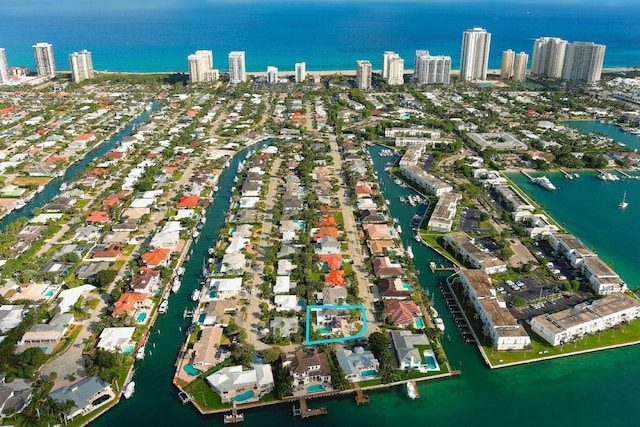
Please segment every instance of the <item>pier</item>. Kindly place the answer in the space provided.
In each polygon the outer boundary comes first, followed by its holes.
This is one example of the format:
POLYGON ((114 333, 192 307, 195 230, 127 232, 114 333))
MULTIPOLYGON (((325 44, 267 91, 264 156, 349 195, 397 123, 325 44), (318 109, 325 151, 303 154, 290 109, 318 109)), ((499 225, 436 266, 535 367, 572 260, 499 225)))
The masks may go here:
POLYGON ((568 173, 565 171, 561 169, 558 170, 563 174, 563 176, 567 179, 568 179, 572 180, 574 177, 572 174, 568 173))
POLYGON ((236 406, 236 404, 234 401, 231 414, 228 414, 224 415, 224 424, 231 424, 240 423, 244 421, 244 414, 238 414, 236 406))
POLYGON ((636 179, 636 180, 640 179, 640 176, 634 176, 629 174, 622 170, 618 169, 614 169, 616 172, 623 176, 623 178, 630 179, 636 179))
POLYGON ((360 387, 358 382, 354 383, 355 392, 356 390, 355 400, 358 405, 361 404, 369 403, 369 396, 365 394, 364 393, 360 387))
POLYGON ((457 268, 454 266, 450 267, 446 267, 443 265, 438 266, 433 262, 429 262, 429 267, 432 273, 434 273, 437 271, 457 271, 457 268))
POLYGON ((307 402, 305 397, 300 397, 299 400, 300 408, 293 407, 293 415, 296 416, 300 415, 302 419, 306 418, 319 415, 327 415, 327 408, 323 407, 312 409, 308 408, 307 402))

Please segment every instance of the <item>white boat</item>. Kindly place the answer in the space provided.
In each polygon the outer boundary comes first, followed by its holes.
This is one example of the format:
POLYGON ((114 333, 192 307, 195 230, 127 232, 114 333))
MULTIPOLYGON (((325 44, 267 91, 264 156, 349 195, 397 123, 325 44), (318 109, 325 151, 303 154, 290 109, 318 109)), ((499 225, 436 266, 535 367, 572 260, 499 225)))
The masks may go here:
POLYGON ((414 235, 414 240, 418 242, 422 241, 421 240, 420 236, 417 234, 414 235))
POLYGON ((131 381, 124 387, 123 392, 123 396, 127 399, 129 399, 133 394, 135 390, 135 382, 133 381, 131 381))
POLYGON ((623 208, 623 209, 627 207, 628 206, 628 202, 626 202, 626 190, 623 195, 623 199, 622 200, 618 205, 618 207, 623 208))
POLYGON ((409 381, 406 383, 407 393, 409 398, 413 400, 415 400, 417 397, 417 392, 413 383, 414 382, 409 381))
POLYGON ((183 391, 178 392, 178 396, 183 405, 188 403, 192 400, 191 399, 187 393, 183 391))
POLYGON ((437 268, 436 263, 432 261, 430 261, 429 264, 430 269, 433 271, 437 268))
POLYGON ((136 353, 135 358, 137 360, 143 360, 145 357, 145 346, 143 345, 139 347, 136 353))
POLYGON ((539 177, 531 178, 531 182, 542 187, 543 188, 549 190, 555 190, 556 188, 551 182, 548 177, 544 176, 539 177))
POLYGON ((158 313, 161 314, 165 314, 168 310, 168 303, 169 303, 167 299, 164 299, 160 304, 158 309, 158 313))
POLYGON ((439 316, 439 315, 436 309, 432 306, 430 307, 430 311, 431 315, 435 318, 438 318, 439 316))
POLYGON ((605 181, 618 181, 620 178, 618 176, 611 173, 602 171, 597 176, 598 179, 605 181))
POLYGON ((199 301, 201 294, 201 290, 196 288, 192 293, 191 297, 192 301, 196 302, 199 301))
POLYGON ((192 237, 197 240, 198 239, 200 234, 199 232, 200 231, 194 230, 192 234, 192 237))
POLYGON ((396 227, 396 231, 399 233, 402 233, 402 229, 399 223, 396 227))
POLYGON ((200 222, 203 224, 207 223, 206 222, 206 217, 202 216, 200 219, 200 222))
POLYGON ((445 326, 443 321, 441 318, 437 317, 435 319, 434 317, 434 322, 437 328, 443 331, 445 330, 445 326))
POLYGON ((64 191, 68 188, 68 184, 65 182, 63 182, 60 186, 60 191, 64 191))
POLYGON ((407 251, 408 256, 412 259, 414 258, 414 253, 413 255, 412 247, 410 246, 408 246, 407 251))
POLYGON ((177 275, 180 276, 184 274, 185 270, 186 269, 182 266, 177 269, 177 275))
POLYGON ((181 282, 179 278, 179 277, 176 276, 173 281, 172 284, 171 290, 173 293, 177 293, 179 290, 181 286, 181 282))

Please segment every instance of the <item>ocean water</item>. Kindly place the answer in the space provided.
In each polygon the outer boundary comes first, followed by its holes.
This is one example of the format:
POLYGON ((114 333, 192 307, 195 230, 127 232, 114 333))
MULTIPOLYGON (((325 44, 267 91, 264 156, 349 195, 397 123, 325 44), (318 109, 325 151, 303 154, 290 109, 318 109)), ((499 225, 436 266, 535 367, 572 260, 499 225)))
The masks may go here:
MULTIPOLYGON (((267 0, 223 1, 186 0, 181 2, 161 1, 152 9, 149 1, 142 9, 109 7, 112 2, 97 5, 91 10, 77 0, 58 2, 0 2, 0 47, 6 48, 8 64, 35 67, 31 47, 36 42, 45 41, 53 43, 58 69, 69 70, 68 53, 83 49, 91 50, 96 70, 139 72, 164 71, 187 71, 186 56, 198 49, 213 49, 215 66, 223 71, 228 70, 227 53, 233 50, 246 50, 247 71, 264 71, 269 64, 284 70, 293 70, 295 62, 306 61, 308 70, 354 69, 356 59, 370 59, 375 70, 381 68, 381 57, 384 50, 395 50, 405 59, 405 69, 412 69, 415 49, 428 49, 432 54, 451 55, 453 69, 458 69, 462 34, 468 28, 482 26, 492 33, 490 68, 500 68, 501 51, 509 48, 531 54, 533 39, 544 36, 556 36, 572 41, 592 41, 607 45, 605 67, 640 66, 640 2, 600 2, 581 0, 570 2, 531 2, 425 1, 271 1, 267 0)), ((114 4, 139 3, 133 0, 114 4)))

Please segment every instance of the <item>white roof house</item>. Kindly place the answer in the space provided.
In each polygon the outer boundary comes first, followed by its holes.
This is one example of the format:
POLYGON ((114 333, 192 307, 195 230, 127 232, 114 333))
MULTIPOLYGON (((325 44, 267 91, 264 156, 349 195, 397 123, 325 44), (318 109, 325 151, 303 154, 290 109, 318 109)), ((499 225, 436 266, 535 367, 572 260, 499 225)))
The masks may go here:
POLYGON ((237 395, 243 395, 242 402, 253 401, 257 401, 263 395, 271 391, 274 386, 273 374, 270 365, 255 364, 248 370, 243 370, 241 365, 227 367, 220 370, 207 377, 206 380, 210 385, 213 391, 219 394, 223 403, 231 403, 237 395), (250 397, 244 397, 245 394, 250 397))
POLYGON ((23 316, 24 306, 20 305, 2 305, 0 308, 0 332, 5 332, 13 328, 19 324, 23 320, 23 316))
POLYGON ((226 299, 235 297, 241 289, 242 285, 242 277, 235 277, 237 278, 211 279, 210 286, 212 290, 216 291, 216 297, 219 299, 226 299))
POLYGON ((135 327, 114 327, 112 328, 105 328, 100 335, 97 347, 104 350, 111 351, 117 351, 115 350, 123 351, 133 344, 131 340, 135 331, 135 327))
POLYGON ((273 288, 273 292, 276 294, 285 294, 289 292, 290 290, 290 276, 286 275, 287 276, 283 275, 284 276, 278 276, 277 275, 275 284, 273 288))
POLYGON ((60 312, 63 313, 70 311, 71 308, 76 302, 83 293, 92 291, 96 287, 91 285, 82 285, 77 287, 69 289, 63 290, 57 297, 62 300, 58 305, 60 308, 60 312))
POLYGON ((301 308, 298 304, 297 297, 294 295, 276 295, 274 298, 274 302, 276 306, 276 311, 288 311, 293 310, 297 311, 301 308))

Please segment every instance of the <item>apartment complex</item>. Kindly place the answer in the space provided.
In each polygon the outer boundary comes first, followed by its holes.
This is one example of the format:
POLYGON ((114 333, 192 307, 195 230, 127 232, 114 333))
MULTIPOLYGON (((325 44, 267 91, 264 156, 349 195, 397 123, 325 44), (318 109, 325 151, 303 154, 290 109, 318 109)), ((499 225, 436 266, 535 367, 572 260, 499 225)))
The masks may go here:
POLYGON ((305 61, 300 63, 296 63, 295 66, 295 81, 296 83, 300 83, 306 80, 306 65, 305 61))
POLYGON ((526 74, 529 55, 524 52, 521 52, 515 55, 515 61, 513 71, 512 80, 515 82, 524 82, 526 79, 526 74))
POLYGON ((370 61, 366 60, 357 60, 356 63, 356 84, 357 88, 362 89, 371 89, 371 82, 372 66, 370 61))
POLYGON ((6 53, 4 48, 0 48, 0 84, 5 84, 9 83, 8 64, 7 65, 6 53))
POLYGON ((269 66, 268 65, 266 74, 267 78, 267 83, 272 84, 277 83, 278 81, 278 68, 274 66, 269 66))
POLYGON ((485 80, 487 75, 491 35, 484 28, 473 28, 463 32, 460 67, 460 81, 485 80))
POLYGON ((501 79, 509 79, 513 77, 514 71, 515 53, 513 50, 509 49, 502 53, 501 71, 500 75, 501 79))
POLYGON ((388 85, 399 85, 404 84, 404 60, 396 53, 391 51, 387 51, 383 53, 382 71, 382 75, 388 85))
POLYGON ((216 81, 219 76, 219 71, 214 69, 213 52, 210 50, 197 50, 194 54, 190 54, 188 58, 189 78, 191 82, 207 82, 216 81))
POLYGON ((606 47, 602 45, 591 42, 573 42, 567 46, 562 74, 562 79, 570 82, 591 84, 600 81, 606 47))
POLYGON ((427 50, 417 50, 415 55, 414 66, 414 73, 413 77, 415 82, 420 85, 437 83, 450 84, 451 56, 431 56, 427 50))
POLYGON ((55 61, 54 57, 52 44, 44 42, 41 42, 33 45, 33 49, 36 66, 37 75, 41 77, 48 77, 52 78, 55 77, 56 71, 55 61))
POLYGON ((94 77, 94 72, 91 52, 90 52, 85 49, 79 52, 74 52, 69 55, 71 73, 73 82, 77 83, 94 77))
POLYGON ((246 81, 246 74, 245 51, 233 51, 228 54, 229 66, 229 82, 232 84, 237 84, 246 81))

